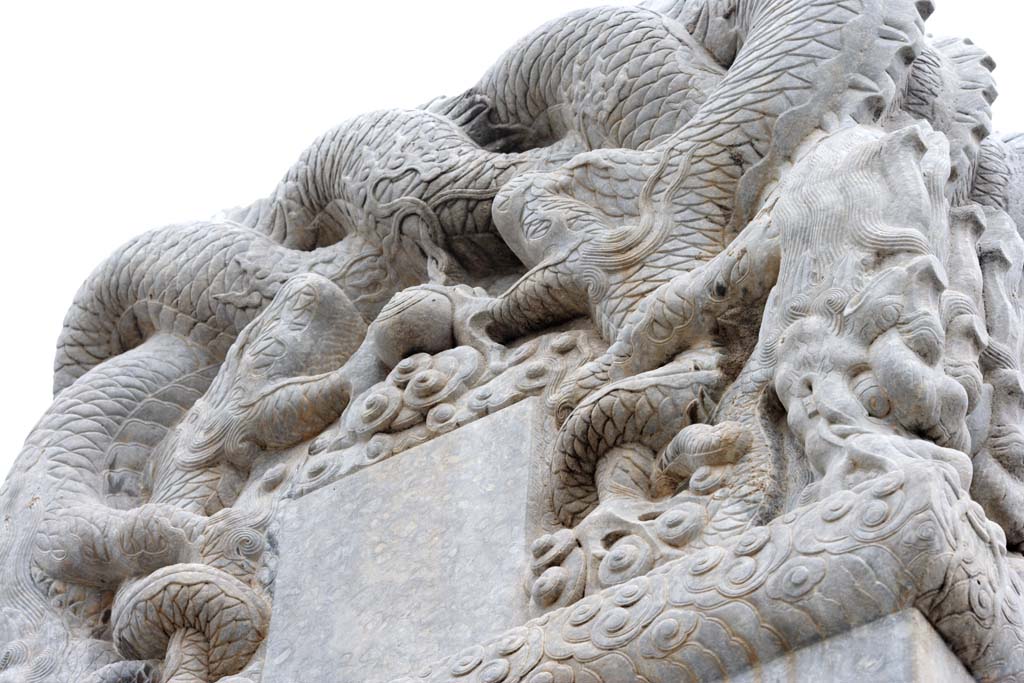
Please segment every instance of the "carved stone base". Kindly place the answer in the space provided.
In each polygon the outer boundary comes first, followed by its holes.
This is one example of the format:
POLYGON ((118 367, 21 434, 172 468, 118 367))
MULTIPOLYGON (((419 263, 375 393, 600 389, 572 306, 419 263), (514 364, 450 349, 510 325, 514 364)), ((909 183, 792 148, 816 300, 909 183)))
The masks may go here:
POLYGON ((828 681, 834 683, 967 683, 974 681, 962 664, 919 611, 911 609, 884 618, 838 636, 801 649, 785 657, 777 659, 760 671, 751 671, 733 680, 739 683, 780 683, 794 681, 828 681))
POLYGON ((528 620, 527 596, 522 587, 526 556, 531 452, 531 427, 534 399, 513 406, 290 503, 284 514, 280 536, 280 555, 264 682, 323 681, 375 683, 393 678, 528 620))

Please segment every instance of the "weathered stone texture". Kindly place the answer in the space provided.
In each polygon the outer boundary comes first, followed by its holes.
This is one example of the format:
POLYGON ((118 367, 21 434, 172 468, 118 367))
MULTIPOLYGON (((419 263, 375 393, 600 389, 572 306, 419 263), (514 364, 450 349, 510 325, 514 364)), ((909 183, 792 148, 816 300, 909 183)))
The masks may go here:
POLYGON ((486 683, 703 683, 720 680, 938 680, 1024 681, 1024 137, 992 132, 993 60, 971 41, 930 36, 931 0, 649 0, 636 6, 587 8, 553 20, 512 46, 468 90, 414 108, 379 111, 349 119, 314 142, 267 196, 210 220, 147 231, 102 262, 75 296, 58 341, 52 405, 30 436, 0 494, 0 682, 173 683, 388 680, 486 683))
POLYGON ((798 650, 771 663, 759 672, 749 672, 734 679, 738 683, 788 683, 792 681, 827 681, 831 683, 857 683, 889 681, 911 683, 970 683, 974 680, 936 632, 917 610, 907 610, 855 629, 843 635, 798 650))
POLYGON ((265 679, 276 681, 324 681, 377 683, 412 672, 441 653, 459 650, 528 620, 528 595, 522 590, 529 540, 526 535, 533 401, 527 401, 469 425, 288 504, 281 517, 279 564, 267 654, 265 679))

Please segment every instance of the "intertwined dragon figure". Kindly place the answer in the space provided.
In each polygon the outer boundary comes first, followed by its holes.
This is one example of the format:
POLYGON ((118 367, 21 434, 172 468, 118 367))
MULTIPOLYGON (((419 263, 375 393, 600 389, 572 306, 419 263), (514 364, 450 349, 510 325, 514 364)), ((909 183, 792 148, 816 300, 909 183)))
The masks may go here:
POLYGON ((55 368, 55 402, 33 433, 0 497, 15 530, 0 537, 2 640, 13 642, 0 660, 0 680, 27 672, 31 679, 205 681, 259 670, 249 665, 267 629, 267 597, 257 573, 267 515, 232 510, 254 453, 294 446, 323 431, 367 382, 361 342, 390 299, 440 292, 454 301, 451 318, 428 321, 449 331, 436 337, 492 350, 495 345, 575 317, 589 316, 611 348, 566 385, 553 459, 555 516, 572 528, 600 501, 595 472, 600 459, 619 446, 638 444, 656 454, 695 419, 715 424, 719 432, 681 438, 667 451, 678 461, 658 464, 668 475, 697 450, 722 453, 722 442, 743 443, 748 456, 718 528, 736 530, 767 522, 778 506, 771 453, 758 425, 772 374, 755 348, 762 312, 781 269, 780 240, 772 215, 779 185, 812 141, 853 124, 898 127, 906 117, 925 118, 950 141, 951 196, 1010 210, 1004 185, 1020 177, 1022 152, 1016 140, 989 144, 990 62, 983 52, 961 41, 925 41, 928 0, 680 0, 657 6, 601 8, 576 12, 543 26, 511 49, 467 92, 414 109, 381 111, 354 118, 315 141, 269 196, 220 220, 154 230, 129 243, 97 269, 77 295, 60 337, 55 368), (173 606, 168 618, 152 618, 156 604, 173 606), (222 617, 210 621, 203 607, 216 604, 222 617))

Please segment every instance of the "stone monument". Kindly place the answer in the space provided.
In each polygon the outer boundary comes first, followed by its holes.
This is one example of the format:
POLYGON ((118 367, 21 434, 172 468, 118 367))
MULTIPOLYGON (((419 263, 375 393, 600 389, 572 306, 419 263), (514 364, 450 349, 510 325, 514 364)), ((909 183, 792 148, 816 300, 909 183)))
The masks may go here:
POLYGON ((670 0, 578 11, 542 26, 513 47, 467 91, 414 108, 359 115, 316 140, 267 197, 203 222, 151 230, 119 249, 90 276, 70 306, 56 351, 53 404, 33 431, 0 493, 0 681, 81 683, 298 683, 303 682, 654 683, 736 681, 1024 681, 1024 137, 992 132, 993 61, 971 42, 928 35, 931 0, 670 0))

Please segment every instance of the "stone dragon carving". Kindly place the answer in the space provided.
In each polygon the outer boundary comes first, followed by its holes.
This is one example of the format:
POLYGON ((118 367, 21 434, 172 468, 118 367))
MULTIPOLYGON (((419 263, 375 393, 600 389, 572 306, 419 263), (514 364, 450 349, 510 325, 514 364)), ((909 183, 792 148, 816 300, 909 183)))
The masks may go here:
POLYGON ((693 681, 720 680, 739 675, 807 644, 835 635, 908 606, 919 608, 946 634, 972 633, 974 645, 958 653, 973 665, 981 680, 1019 681, 1021 644, 1019 637, 1020 577, 1002 572, 1005 559, 997 526, 987 522, 977 505, 965 497, 958 476, 946 465, 915 464, 793 513, 705 551, 595 595, 427 668, 420 677, 400 679, 405 683, 416 681, 501 680, 533 683, 587 681, 693 681), (831 597, 852 587, 862 590, 866 599, 840 607, 831 597), (992 584, 985 576, 1005 576, 1010 585, 992 584), (991 605, 978 615, 979 602, 991 605))
POLYGON ((312 143, 269 196, 208 221, 152 230, 120 248, 77 293, 57 343, 53 404, 33 431, 0 493, 0 681, 258 682, 273 597, 273 525, 280 504, 531 395, 544 396, 552 442, 541 454, 550 502, 530 554, 527 586, 536 620, 425 670, 417 679, 545 682, 719 680, 905 608, 920 609, 979 680, 1024 680, 1022 398, 1021 288, 1024 263, 1024 138, 991 133, 992 59, 967 41, 926 37, 930 0, 675 0, 573 12, 526 35, 467 91, 413 108, 354 117, 312 143))

